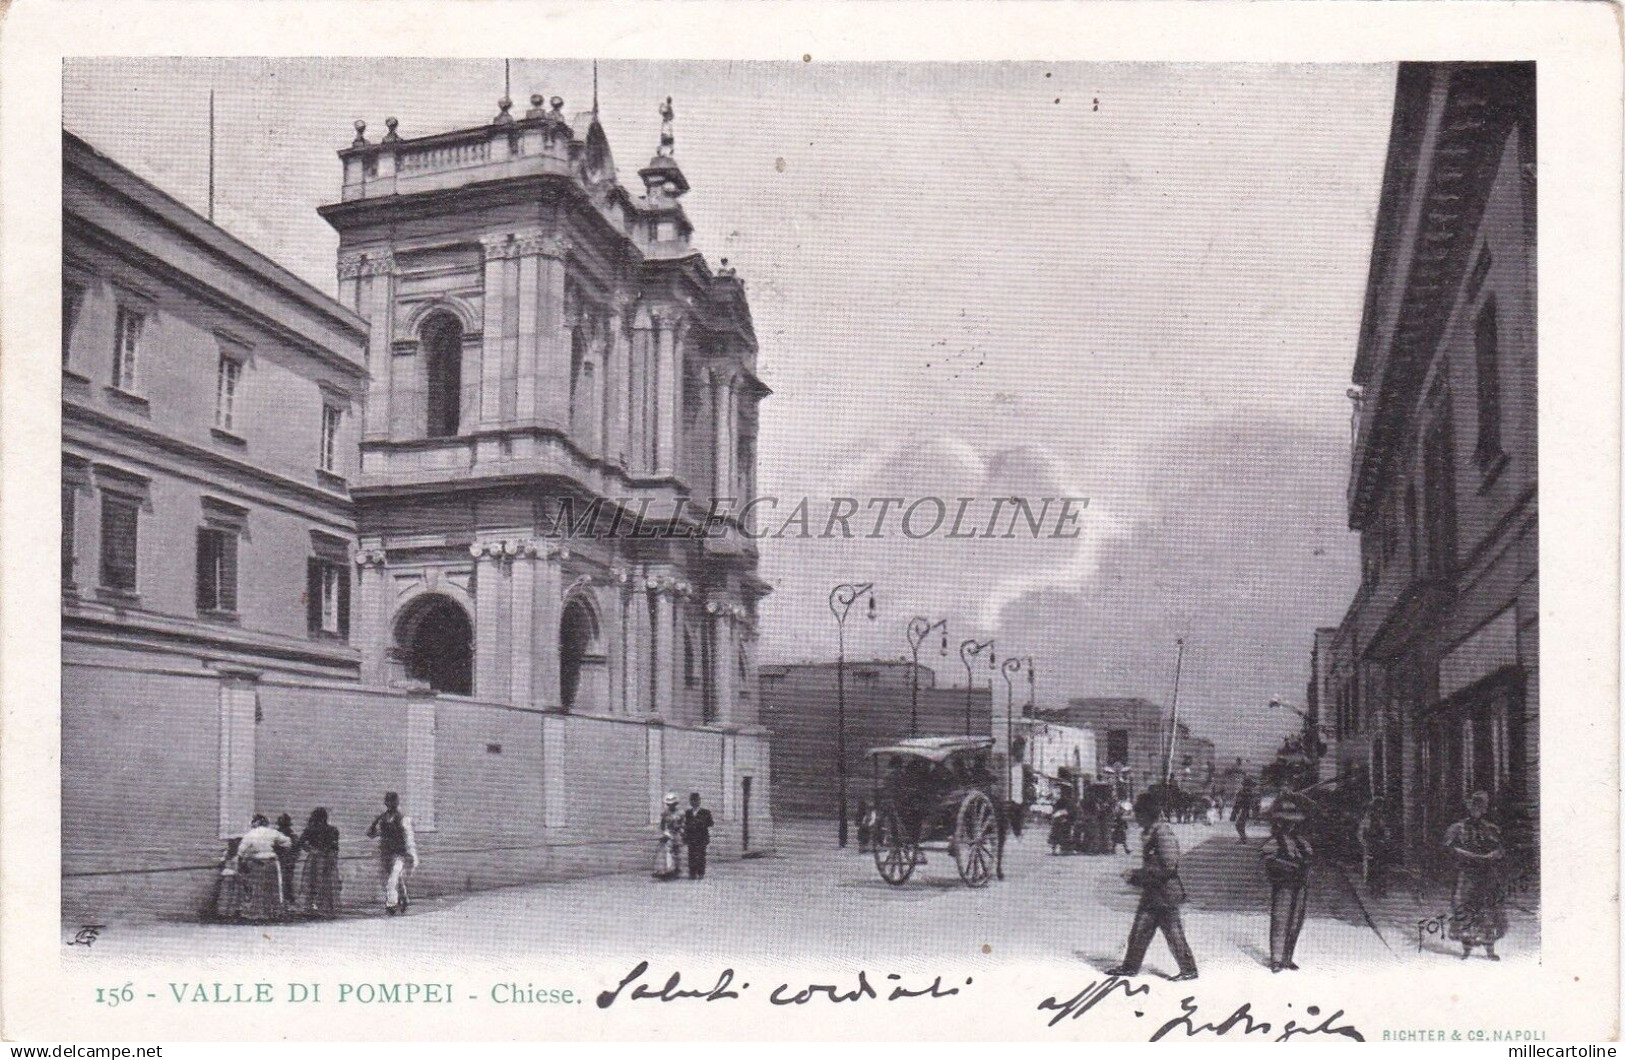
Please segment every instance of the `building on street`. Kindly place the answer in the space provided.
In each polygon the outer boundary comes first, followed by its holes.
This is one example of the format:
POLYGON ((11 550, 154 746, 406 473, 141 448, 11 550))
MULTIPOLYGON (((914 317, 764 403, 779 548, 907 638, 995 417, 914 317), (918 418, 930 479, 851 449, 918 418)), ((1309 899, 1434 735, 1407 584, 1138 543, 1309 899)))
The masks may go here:
POLYGON ((1394 809, 1410 859, 1425 868, 1448 868, 1438 846, 1469 792, 1486 791, 1513 853, 1534 868, 1539 844, 1539 708, 1536 363, 1535 67, 1532 63, 1401 64, 1353 381, 1358 404, 1348 491, 1348 524, 1361 535, 1361 583, 1332 644, 1339 768, 1361 776, 1394 809))
MULTIPOLYGON (((831 818, 837 817, 838 793, 837 745, 838 697, 837 666, 832 662, 762 666, 760 672, 762 723, 772 735, 773 810, 776 816, 831 818)), ((850 802, 869 787, 871 768, 863 752, 910 736, 916 677, 918 681, 917 735, 991 734, 993 714, 989 688, 979 683, 967 693, 966 687, 938 687, 935 670, 906 661, 877 660, 845 663, 845 755, 850 802)))
POLYGON ((64 133, 63 398, 63 906, 88 921, 123 909, 191 915, 207 904, 225 840, 246 830, 251 816, 327 807, 345 839, 346 900, 367 903, 374 890, 366 829, 385 789, 399 791, 424 855, 418 887, 432 893, 647 866, 663 792, 700 791, 718 816, 718 854, 770 845, 769 759, 756 696, 757 551, 730 515, 695 533, 711 498, 752 496, 760 399, 755 337, 741 280, 693 248, 670 106, 637 195, 622 186, 595 108, 566 118, 562 100, 537 97, 520 114, 504 99, 488 124, 407 138, 392 117, 375 141, 361 123, 340 156, 341 194, 319 212, 339 232, 337 299, 321 293, 74 136, 64 133), (674 534, 597 532, 628 512, 664 512, 674 534))

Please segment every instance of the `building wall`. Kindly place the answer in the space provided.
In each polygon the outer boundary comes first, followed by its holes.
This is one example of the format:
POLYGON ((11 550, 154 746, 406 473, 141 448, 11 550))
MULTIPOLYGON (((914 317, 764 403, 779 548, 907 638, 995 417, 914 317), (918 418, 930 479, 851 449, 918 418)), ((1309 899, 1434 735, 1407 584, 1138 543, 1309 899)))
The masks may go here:
MULTIPOLYGON (((837 716, 837 676, 832 663, 765 667, 761 684, 763 725, 771 734, 774 814, 783 817, 835 818, 838 799, 836 740, 837 716)), ((850 802, 867 795, 872 785, 872 765, 863 752, 910 736, 912 688, 908 663, 857 662, 846 665, 845 749, 850 802)), ((922 667, 918 706, 918 735, 961 735, 966 729, 966 689, 935 686, 935 673, 922 667)), ((988 687, 978 686, 970 695, 972 732, 989 735, 993 719, 988 687)))
POLYGON ((1097 757, 1096 770, 1101 776, 1108 767, 1120 764, 1127 765, 1132 772, 1136 790, 1142 789, 1147 782, 1161 782, 1167 750, 1167 733, 1161 707, 1144 699, 1100 697, 1070 699, 1066 707, 1039 712, 1041 717, 1089 729, 1095 733, 1097 757), (1127 734, 1127 762, 1115 763, 1109 759, 1112 749, 1111 734, 1115 729, 1127 734))
MULTIPOLYGON (((64 670, 63 748, 94 783, 64 782, 63 912, 85 922, 134 909, 155 916, 199 917, 210 906, 225 835, 241 833, 251 813, 291 814, 300 827, 313 807, 325 806, 341 833, 345 906, 363 909, 379 902, 373 842, 364 837, 387 789, 397 791, 416 826, 421 863, 413 878, 414 893, 426 896, 601 872, 638 870, 653 865, 659 792, 699 790, 718 819, 715 857, 741 854, 741 780, 768 788, 761 742, 751 737, 665 726, 657 759, 647 757, 649 728, 637 723, 535 712, 471 700, 305 680, 249 681, 204 671, 134 674, 127 668, 69 665, 64 670), (236 757, 222 745, 221 732, 232 695, 246 696, 247 735, 239 732, 236 757), (243 819, 222 820, 223 773, 235 779, 243 819), (725 774, 735 787, 720 789, 725 774)), ((752 796, 752 848, 771 849, 774 821, 766 799, 752 796)))
POLYGON ((1368 496, 1351 487, 1351 524, 1361 531, 1365 576, 1336 640, 1344 707, 1340 722, 1340 767, 1358 772, 1360 759, 1369 761, 1370 789, 1386 799, 1405 835, 1409 856, 1426 867, 1446 868, 1436 852, 1445 827, 1463 814, 1462 799, 1472 789, 1486 790, 1517 854, 1534 859, 1538 846, 1538 586, 1533 68, 1406 64, 1401 70, 1390 171, 1378 227, 1403 236, 1377 242, 1372 275, 1403 276, 1404 268, 1443 267, 1455 278, 1429 313, 1441 323, 1438 340, 1408 388, 1384 385, 1385 373, 1404 370, 1413 351, 1394 342, 1401 292, 1369 300, 1356 378, 1365 384, 1362 424, 1385 417, 1401 426, 1361 453, 1360 442, 1374 432, 1359 431, 1354 484, 1373 482, 1368 496), (1481 345, 1492 350, 1499 401, 1499 447, 1480 452, 1481 345), (1448 169, 1451 201, 1482 201, 1481 213, 1441 212, 1413 199, 1444 193, 1428 181, 1448 169), (1417 232, 1398 224, 1400 216, 1428 218, 1429 255, 1418 265, 1417 232), (1436 548, 1428 529, 1442 513, 1455 529, 1452 549, 1436 548), (1428 461, 1428 438, 1448 438, 1449 461, 1428 461), (1475 158, 1476 143, 1439 145, 1464 131, 1492 149, 1475 158), (1493 306, 1495 342, 1484 344, 1480 323, 1493 306), (1441 465, 1449 467, 1449 491, 1428 491, 1441 465), (1409 169, 1419 174, 1412 182, 1394 176, 1409 169))

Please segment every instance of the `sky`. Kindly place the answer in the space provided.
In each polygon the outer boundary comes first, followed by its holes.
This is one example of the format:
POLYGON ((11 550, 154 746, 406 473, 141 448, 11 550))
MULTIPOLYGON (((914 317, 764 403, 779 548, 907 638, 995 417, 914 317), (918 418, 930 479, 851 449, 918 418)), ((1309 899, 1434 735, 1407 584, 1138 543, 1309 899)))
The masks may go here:
MULTIPOLYGON (((659 140, 659 101, 674 97, 676 154, 693 189, 683 201, 712 265, 725 256, 745 281, 760 345, 759 374, 775 393, 762 406, 758 488, 779 498, 1065 496, 1088 498, 1075 540, 765 540, 761 573, 776 589, 760 609, 762 662, 831 658, 836 634, 826 595, 840 581, 876 582, 877 618, 848 623, 848 658, 901 658, 910 616, 948 617, 951 655, 930 657, 944 685, 966 680, 954 647, 966 636, 995 637, 1001 654, 1035 658, 1040 705, 1083 695, 1142 696, 1169 705, 1180 638, 1179 715, 1228 757, 1269 755, 1296 719, 1266 707, 1271 697, 1302 703, 1314 628, 1338 624, 1357 584, 1357 540, 1345 527, 1350 381, 1393 99, 1394 66, 1012 63, 611 62, 599 67, 600 112, 623 182, 631 186, 659 140)), ((502 60, 99 59, 69 61, 64 72, 64 126, 201 212, 207 207, 208 91, 216 92, 216 221, 321 289, 334 292, 337 236, 314 211, 340 194, 339 151, 361 117, 375 140, 393 115, 406 138, 489 122, 503 89, 502 60)), ((534 92, 565 97, 567 115, 590 108, 591 61, 512 61, 516 110, 534 92)))

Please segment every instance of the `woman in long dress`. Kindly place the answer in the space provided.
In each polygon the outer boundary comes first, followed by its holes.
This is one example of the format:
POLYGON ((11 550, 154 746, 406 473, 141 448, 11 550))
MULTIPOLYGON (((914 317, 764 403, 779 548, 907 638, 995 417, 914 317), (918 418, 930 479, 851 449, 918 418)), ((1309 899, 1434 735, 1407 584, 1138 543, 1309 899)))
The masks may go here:
POLYGON ((239 918, 258 922, 280 920, 284 910, 281 873, 277 850, 291 845, 291 840, 271 826, 264 815, 256 815, 253 819, 253 827, 243 836, 238 848, 239 918))
POLYGON ((661 880, 675 880, 680 875, 679 856, 682 847, 683 817, 679 807, 679 801, 675 793, 667 793, 664 800, 664 808, 660 821, 661 836, 659 842, 658 865, 654 877, 661 880))
POLYGON ((339 910, 340 881, 338 864, 339 854, 339 829, 329 823, 327 808, 319 807, 313 810, 296 846, 305 853, 303 880, 305 911, 310 916, 326 919, 336 918, 339 910))
POLYGON ((1463 945, 1462 959, 1467 959, 1475 945, 1482 945, 1489 960, 1499 961, 1494 945, 1507 931, 1507 921, 1502 905, 1499 865, 1506 854, 1500 830, 1486 819, 1490 798, 1483 792, 1475 792, 1467 800, 1468 817, 1454 823, 1446 831, 1443 843, 1458 865, 1448 934, 1463 945))

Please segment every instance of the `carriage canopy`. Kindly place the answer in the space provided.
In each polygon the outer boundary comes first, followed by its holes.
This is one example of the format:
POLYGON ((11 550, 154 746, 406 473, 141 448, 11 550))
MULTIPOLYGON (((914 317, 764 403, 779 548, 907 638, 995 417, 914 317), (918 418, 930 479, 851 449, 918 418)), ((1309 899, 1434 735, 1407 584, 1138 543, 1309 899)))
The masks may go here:
POLYGON ((990 750, 994 744, 993 737, 971 736, 934 736, 905 739, 891 745, 873 748, 866 752, 867 756, 878 758, 886 756, 913 757, 939 764, 958 753, 990 750))

